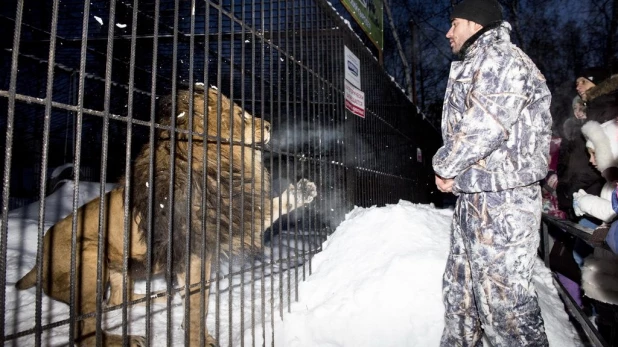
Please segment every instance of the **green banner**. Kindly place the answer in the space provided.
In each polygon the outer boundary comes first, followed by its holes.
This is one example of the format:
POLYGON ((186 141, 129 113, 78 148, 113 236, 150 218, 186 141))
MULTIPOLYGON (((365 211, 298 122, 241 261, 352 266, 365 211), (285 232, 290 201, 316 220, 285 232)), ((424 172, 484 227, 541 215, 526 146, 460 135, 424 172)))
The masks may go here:
POLYGON ((383 4, 382 0, 340 0, 353 17, 355 20, 362 28, 377 48, 381 51, 383 50, 383 4))

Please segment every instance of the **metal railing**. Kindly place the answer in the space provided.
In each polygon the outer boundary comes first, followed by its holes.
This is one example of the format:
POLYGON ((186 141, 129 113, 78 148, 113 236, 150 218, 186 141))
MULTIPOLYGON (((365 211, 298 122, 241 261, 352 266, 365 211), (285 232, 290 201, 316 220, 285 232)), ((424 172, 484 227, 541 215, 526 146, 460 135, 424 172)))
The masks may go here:
MULTIPOLYGON (((543 212, 541 225, 542 233, 543 251, 544 261, 547 268, 550 268, 550 239, 549 232, 550 228, 556 228, 586 242, 591 238, 592 230, 567 220, 556 218, 543 212)), ((558 279, 554 272, 553 282, 560 296, 565 303, 573 317, 580 325, 588 338, 589 342, 594 346, 603 347, 610 347, 600 335, 596 328, 574 299, 569 293, 564 286, 558 279)))

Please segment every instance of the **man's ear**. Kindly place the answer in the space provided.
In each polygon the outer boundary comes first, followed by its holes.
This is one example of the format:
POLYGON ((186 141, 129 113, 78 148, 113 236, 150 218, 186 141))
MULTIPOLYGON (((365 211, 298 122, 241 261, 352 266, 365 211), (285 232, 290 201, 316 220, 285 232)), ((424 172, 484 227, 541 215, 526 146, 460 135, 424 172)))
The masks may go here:
POLYGON ((475 22, 473 22, 474 24, 474 29, 475 33, 482 29, 483 27, 483 26, 475 22))

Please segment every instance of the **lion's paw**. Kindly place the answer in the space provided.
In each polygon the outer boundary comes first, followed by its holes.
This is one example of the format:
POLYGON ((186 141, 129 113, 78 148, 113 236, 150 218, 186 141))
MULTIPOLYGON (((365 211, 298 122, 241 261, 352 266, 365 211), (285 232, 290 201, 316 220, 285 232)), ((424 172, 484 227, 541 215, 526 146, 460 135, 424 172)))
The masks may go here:
POLYGON ((146 347, 147 345, 145 337, 141 336, 131 336, 130 346, 133 347, 146 347))
POLYGON ((299 180, 295 187, 296 193, 297 205, 301 206, 305 204, 311 203, 317 195, 317 188, 315 183, 303 178, 303 179, 299 180))
MULTIPOLYGON (((118 347, 125 346, 123 338, 121 335, 109 334, 103 334, 103 346, 110 347, 118 347)), ((146 347, 147 345, 145 336, 134 335, 129 335, 128 338, 130 347, 146 347)), ((80 340, 77 344, 80 346, 88 346, 95 345, 95 339, 92 335, 87 338, 83 340, 80 340)))
POLYGON ((214 337, 209 334, 208 334, 206 338, 206 346, 213 347, 218 347, 218 343, 214 337))
POLYGON ((288 209, 284 213, 288 213, 297 208, 299 208, 313 201, 317 194, 317 189, 315 183, 311 182, 306 179, 300 179, 296 185, 290 184, 286 190, 282 193, 281 198, 284 203, 285 208, 288 209))

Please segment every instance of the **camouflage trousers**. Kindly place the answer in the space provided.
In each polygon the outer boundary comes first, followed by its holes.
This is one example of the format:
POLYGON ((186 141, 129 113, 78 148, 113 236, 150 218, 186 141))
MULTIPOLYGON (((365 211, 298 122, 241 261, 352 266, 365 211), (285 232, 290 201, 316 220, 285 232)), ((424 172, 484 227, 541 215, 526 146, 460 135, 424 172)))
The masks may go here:
POLYGON ((443 279, 443 298, 445 306, 445 325, 440 346, 482 346, 483 331, 493 346, 549 346, 534 287, 531 282, 533 267, 540 238, 539 232, 541 213, 541 192, 538 184, 499 192, 486 192, 460 195, 454 211, 451 240, 451 247, 443 279))

